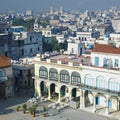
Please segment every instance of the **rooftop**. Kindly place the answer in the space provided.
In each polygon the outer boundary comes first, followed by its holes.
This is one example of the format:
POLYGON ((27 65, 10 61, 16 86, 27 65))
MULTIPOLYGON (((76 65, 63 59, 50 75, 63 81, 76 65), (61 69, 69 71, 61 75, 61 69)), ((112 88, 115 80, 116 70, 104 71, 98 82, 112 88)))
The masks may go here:
POLYGON ((11 66, 10 59, 10 58, 0 55, 0 69, 2 67, 6 67, 11 66))
POLYGON ((110 44, 109 45, 105 44, 96 44, 96 45, 92 52, 106 53, 110 54, 108 53, 113 54, 120 54, 120 47, 118 48, 110 44))

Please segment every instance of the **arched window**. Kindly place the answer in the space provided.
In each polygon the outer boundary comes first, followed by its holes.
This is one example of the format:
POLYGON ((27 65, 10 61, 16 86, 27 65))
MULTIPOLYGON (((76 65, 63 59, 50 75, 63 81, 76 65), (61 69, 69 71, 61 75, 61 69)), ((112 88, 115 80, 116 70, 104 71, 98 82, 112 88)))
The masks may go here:
POLYGON ((94 77, 92 75, 88 74, 87 74, 84 79, 84 84, 90 86, 96 87, 96 81, 94 77))
POLYGON ((49 79, 52 80, 58 81, 58 73, 57 69, 53 68, 50 68, 49 73, 49 79))
POLYGON ((69 83, 70 81, 70 79, 68 71, 64 70, 61 70, 60 75, 60 82, 69 83))
POLYGON ((117 81, 119 80, 114 79, 110 79, 108 83, 109 84, 109 88, 108 89, 112 91, 116 91, 119 92, 120 90, 120 82, 117 81))
POLYGON ((72 84, 77 84, 75 85, 80 84, 81 78, 80 79, 80 74, 77 72, 72 72, 71 76, 71 80, 72 84))
POLYGON ((48 71, 46 67, 42 66, 41 66, 39 70, 39 77, 42 78, 43 78, 47 79, 48 77, 48 71))
POLYGON ((108 85, 107 80, 106 81, 103 77, 99 76, 101 77, 97 77, 96 81, 97 79, 97 88, 106 89, 108 89, 108 85))

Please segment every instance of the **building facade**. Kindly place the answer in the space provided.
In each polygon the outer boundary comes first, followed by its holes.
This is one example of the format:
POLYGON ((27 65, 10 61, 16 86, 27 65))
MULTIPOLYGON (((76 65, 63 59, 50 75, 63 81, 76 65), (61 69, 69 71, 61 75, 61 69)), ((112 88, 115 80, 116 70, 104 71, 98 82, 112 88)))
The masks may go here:
POLYGON ((14 95, 14 83, 12 70, 12 66, 10 62, 10 59, 1 55, 0 58, 0 98, 2 99, 6 97, 9 97, 14 95))
POLYGON ((82 55, 78 57, 73 57, 61 55, 56 56, 45 59, 38 56, 35 59, 35 78, 34 76, 35 82, 35 94, 38 96, 42 96, 46 97, 51 100, 57 101, 58 102, 62 102, 66 103, 70 105, 70 103, 73 99, 78 98, 80 98, 75 101, 79 103, 77 107, 77 108, 84 109, 88 109, 86 108, 91 107, 91 111, 95 112, 100 110, 98 109, 102 108, 100 109, 105 109, 104 112, 105 116, 106 114, 108 115, 112 110, 116 111, 120 110, 120 102, 119 98, 120 92, 120 84, 119 79, 120 75, 119 66, 119 60, 120 62, 119 55, 120 53, 115 54, 116 52, 120 48, 114 48, 112 49, 112 46, 102 44, 95 47, 91 53, 91 57, 86 55, 82 55), (109 54, 109 50, 110 46, 112 50, 111 50, 109 54), (109 61, 108 58, 112 60, 109 61))
POLYGON ((34 56, 38 53, 42 53, 42 36, 40 32, 22 32, 18 33, 14 33, 14 38, 11 42, 10 40, 10 54, 11 52, 10 56, 14 59, 17 59, 18 61, 19 58, 30 57, 34 56))

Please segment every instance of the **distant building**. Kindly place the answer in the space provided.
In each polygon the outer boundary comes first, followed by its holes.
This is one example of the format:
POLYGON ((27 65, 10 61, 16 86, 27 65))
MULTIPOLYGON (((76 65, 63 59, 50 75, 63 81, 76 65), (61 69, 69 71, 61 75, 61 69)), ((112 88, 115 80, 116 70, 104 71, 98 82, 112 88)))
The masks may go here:
POLYGON ((11 35, 9 34, 3 33, 5 34, 1 33, 3 34, 0 33, 0 55, 2 55, 10 57, 10 48, 9 44, 10 46, 10 42, 12 39, 11 35))
POLYGON ((32 16, 33 14, 32 10, 27 10, 26 13, 27 16, 32 16))
POLYGON ((17 59, 17 60, 22 57, 22 58, 27 57, 31 57, 37 54, 38 53, 42 53, 42 36, 40 32, 17 32, 19 33, 14 33, 13 35, 13 39, 14 40, 10 41, 10 55, 13 59, 17 59))
POLYGON ((120 26, 119 28, 120 24, 120 19, 113 19, 112 22, 112 26, 114 30, 116 33, 120 32, 120 26))
POLYGON ((26 29, 22 26, 12 26, 10 28, 12 33, 13 32, 24 32, 25 30, 26 29))
POLYGON ((85 47, 84 43, 78 42, 69 42, 68 44, 68 48, 67 52, 68 54, 80 56, 81 55, 84 53, 85 53, 85 47))

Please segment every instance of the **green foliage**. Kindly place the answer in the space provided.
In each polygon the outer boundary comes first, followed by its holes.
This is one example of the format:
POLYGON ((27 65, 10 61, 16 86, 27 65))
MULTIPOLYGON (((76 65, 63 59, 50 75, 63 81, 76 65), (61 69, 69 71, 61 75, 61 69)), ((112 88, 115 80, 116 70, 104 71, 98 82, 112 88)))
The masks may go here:
POLYGON ((66 39, 64 42, 65 43, 58 43, 58 42, 55 37, 52 37, 50 41, 50 43, 46 42, 43 36, 43 50, 44 52, 48 51, 52 52, 53 51, 60 51, 62 49, 67 50, 67 44, 68 44, 66 39))
POLYGON ((16 109, 18 112, 21 107, 19 106, 18 106, 17 105, 16 109))
POLYGON ((24 103, 22 106, 23 110, 26 110, 27 108, 27 104, 24 103))
POLYGON ((27 28, 32 28, 34 23, 34 19, 25 20, 22 18, 17 18, 13 20, 12 23, 13 26, 23 26, 27 28))

